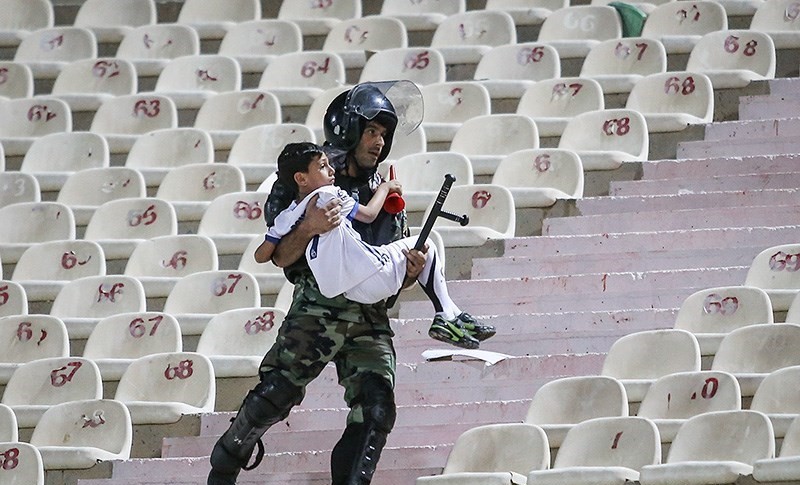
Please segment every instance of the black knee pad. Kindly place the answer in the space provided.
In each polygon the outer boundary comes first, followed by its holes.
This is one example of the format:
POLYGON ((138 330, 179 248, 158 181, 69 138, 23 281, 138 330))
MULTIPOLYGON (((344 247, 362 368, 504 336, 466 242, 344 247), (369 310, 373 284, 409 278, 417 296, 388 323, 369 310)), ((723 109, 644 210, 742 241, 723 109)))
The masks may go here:
POLYGON ((364 380, 361 387, 361 392, 358 400, 361 404, 364 424, 369 427, 373 426, 382 431, 389 433, 393 427, 396 419, 396 407, 393 390, 386 379, 376 374, 369 374, 364 380))

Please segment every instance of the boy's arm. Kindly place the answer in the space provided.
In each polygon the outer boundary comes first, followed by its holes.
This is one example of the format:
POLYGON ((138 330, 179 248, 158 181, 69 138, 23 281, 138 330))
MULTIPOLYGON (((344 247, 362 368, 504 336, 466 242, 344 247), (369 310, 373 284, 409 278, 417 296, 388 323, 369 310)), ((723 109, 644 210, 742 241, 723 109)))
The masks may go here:
POLYGON ((281 239, 280 243, 274 247, 271 256, 273 263, 277 266, 283 268, 291 265, 304 256, 306 247, 314 236, 330 231, 341 223, 341 207, 337 200, 332 200, 324 207, 318 208, 316 204, 318 196, 314 197, 308 204, 303 220, 281 239))
POLYGON ((359 209, 355 215, 355 219, 364 223, 371 223, 376 219, 384 204, 387 196, 391 193, 397 193, 402 195, 402 188, 398 181, 388 181, 380 184, 374 193, 367 205, 363 205, 359 204, 359 209))
POLYGON ((277 246, 270 241, 265 239, 261 244, 256 250, 254 254, 254 259, 259 263, 265 263, 269 262, 272 258, 274 251, 277 246))

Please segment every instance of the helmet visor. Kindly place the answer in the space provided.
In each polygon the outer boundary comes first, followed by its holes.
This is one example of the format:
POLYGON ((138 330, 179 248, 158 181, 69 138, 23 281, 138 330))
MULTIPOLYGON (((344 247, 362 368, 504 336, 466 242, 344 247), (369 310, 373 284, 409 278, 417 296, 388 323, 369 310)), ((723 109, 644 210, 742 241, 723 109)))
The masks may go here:
POLYGON ((421 123, 424 111, 422 95, 415 83, 407 80, 373 82, 356 85, 350 92, 345 103, 345 111, 365 118, 369 120, 374 118, 382 111, 394 112, 397 117, 397 125, 394 131, 406 136, 415 130, 421 123))

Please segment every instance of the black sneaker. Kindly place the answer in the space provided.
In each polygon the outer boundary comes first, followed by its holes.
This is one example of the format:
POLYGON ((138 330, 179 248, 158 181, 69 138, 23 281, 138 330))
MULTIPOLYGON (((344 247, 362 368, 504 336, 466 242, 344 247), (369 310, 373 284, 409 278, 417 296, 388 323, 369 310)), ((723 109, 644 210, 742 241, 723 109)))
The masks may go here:
POLYGON ((483 341, 495 335, 496 334, 496 330, 494 326, 482 324, 468 313, 463 312, 456 317, 456 318, 460 327, 464 329, 470 335, 479 341, 483 341))
POLYGON ((479 346, 479 341, 467 333, 464 329, 459 326, 457 318, 452 321, 445 320, 441 315, 436 315, 429 331, 429 336, 434 339, 451 344, 458 347, 466 349, 477 349, 479 346))

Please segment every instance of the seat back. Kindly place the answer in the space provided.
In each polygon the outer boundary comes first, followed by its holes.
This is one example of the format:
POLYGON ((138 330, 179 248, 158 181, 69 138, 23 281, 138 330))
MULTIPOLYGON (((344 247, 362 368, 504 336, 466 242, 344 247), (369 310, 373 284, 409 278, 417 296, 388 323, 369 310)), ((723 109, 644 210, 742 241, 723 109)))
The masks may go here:
POLYGON ((33 245, 26 249, 15 266, 12 281, 39 280, 68 281, 87 276, 97 276, 106 274, 106 263, 103 250, 96 242, 79 239, 51 241, 33 245))
POLYGON ((102 383, 99 369, 93 361, 80 357, 58 357, 39 359, 24 363, 14 371, 6 386, 1 403, 11 406, 24 405, 54 405, 66 402, 87 399, 100 399, 102 395, 102 383))
POLYGON ((727 30, 728 26, 727 15, 724 7, 719 2, 708 0, 687 0, 679 3, 670 2, 657 6, 653 11, 649 13, 642 30, 641 37, 656 38, 667 36, 699 36, 716 31, 727 30))
POLYGON ((208 356, 223 355, 246 356, 260 356, 274 344, 278 330, 285 316, 285 311, 275 308, 260 308, 243 308, 228 310, 220 313, 211 318, 203 331, 197 345, 197 352, 208 356))
MULTIPOLYGON (((505 237, 513 237, 515 229, 515 208, 513 198, 509 190, 505 187, 492 184, 473 184, 452 187, 442 209, 457 215, 467 214, 470 227, 484 227, 492 229, 505 237)), ((442 227, 458 227, 458 223, 438 217, 435 226, 442 227)), ((430 205, 426 211, 426 218, 432 207, 430 205)))
POLYGON ((423 122, 460 123, 477 116, 490 115, 491 107, 489 92, 484 86, 471 82, 451 81, 453 82, 434 83, 422 87, 421 91, 425 108, 423 122))
POLYGON ((430 44, 433 48, 449 46, 477 45, 496 46, 516 43, 516 29, 512 18, 507 12, 496 10, 472 10, 448 16, 436 29, 430 44))
POLYGON ((795 31, 800 30, 800 22, 797 21, 798 15, 798 6, 796 1, 792 0, 766 0, 758 6, 752 18, 750 25, 750 29, 764 32, 789 31, 795 31))
POLYGON ((427 149, 427 137, 423 127, 419 126, 413 131, 407 134, 396 132, 393 139, 392 147, 387 157, 390 160, 394 160, 410 154, 424 153, 427 149))
POLYGON ((554 47, 543 43, 529 42, 523 43, 502 45, 494 47, 483 55, 477 66, 473 77, 475 80, 492 79, 525 80, 537 81, 559 77, 561 72, 560 59, 554 47))
POLYGON ((25 137, 36 138, 53 133, 68 132, 72 130, 72 116, 69 106, 62 100, 50 97, 38 97, 34 98, 27 98, 13 99, 0 101, 0 137, 25 137))
POLYGON ((190 164, 205 164, 214 162, 214 150, 212 140, 209 134, 203 129, 187 127, 171 128, 149 132, 138 137, 128 154, 125 166, 131 168, 173 168, 190 164))
POLYGON ((539 10, 544 9, 552 11, 565 7, 570 3, 568 1, 560 0, 535 0, 532 2, 529 0, 487 0, 486 5, 486 9, 497 9, 528 14, 528 9, 535 9, 539 10))
POLYGON ((178 57, 169 61, 159 76, 154 90, 156 93, 161 92, 207 91, 216 93, 233 91, 237 91, 241 88, 242 76, 239 64, 234 58, 228 56, 215 54, 201 54, 178 57))
POLYGON ((544 42, 558 40, 596 40, 600 41, 622 37, 622 31, 621 22, 617 13, 613 7, 601 5, 578 5, 558 9, 551 13, 543 22, 538 37, 538 42, 544 42))
POLYGON ((774 78, 776 63, 774 41, 766 34, 761 32, 748 30, 726 30, 711 32, 702 36, 691 52, 686 67, 686 71, 731 70, 748 70, 766 78, 774 78))
POLYGON ((172 59, 189 55, 196 55, 200 53, 200 40, 197 31, 192 27, 185 25, 159 23, 161 24, 144 25, 136 28, 130 32, 126 33, 119 45, 116 55, 120 58, 130 60, 159 59, 172 59))
MULTIPOLYGON (((0 443, 4 442, 5 443, 17 441, 18 437, 18 427, 16 417, 13 411, 9 406, 0 403, 0 443)), ((0 456, 5 456, 5 450, 0 449, 0 456)))
POLYGON ((327 35, 323 45, 323 50, 335 52, 346 51, 377 51, 392 48, 408 47, 408 36, 404 24, 395 18, 384 16, 371 16, 348 19, 334 25, 327 35))
POLYGON ((83 357, 91 359, 134 359, 156 353, 182 351, 182 339, 179 325, 175 317, 169 314, 161 312, 135 312, 133 313, 122 313, 110 315, 100 320, 90 334, 83 352, 83 357))
POLYGON ((135 278, 121 275, 108 275, 104 276, 93 276, 81 278, 68 282, 57 295, 52 305, 50 314, 62 318, 100 318, 120 313, 145 311, 146 301, 143 287, 141 282, 135 278))
POLYGON ((263 206, 268 194, 259 192, 237 192, 222 195, 213 200, 203 215, 198 228, 198 234, 209 236, 227 234, 263 234, 264 230, 263 211, 263 206))
POLYGON ((50 315, 12 315, 10 316, 0 317, 0 332, 2 336, 0 340, 0 359, 6 363, 24 363, 43 358, 65 357, 69 356, 70 346, 66 327, 62 320, 50 315))
POLYGON ((259 84, 259 89, 282 88, 290 88, 294 87, 326 89, 345 84, 345 68, 341 57, 333 51, 302 51, 283 54, 272 60, 262 74, 259 84))
POLYGON ((525 90, 518 104, 516 113, 534 118, 549 118, 554 117, 569 118, 585 112, 605 109, 602 86, 593 79, 582 77, 570 77, 568 78, 552 78, 539 81, 525 90))
POLYGON ((117 239, 149 239, 154 237, 177 234, 177 218, 174 207, 168 202, 162 199, 142 197, 111 200, 98 207, 87 225, 84 238, 88 240, 117 239))
POLYGON ((22 30, 31 31, 54 26, 54 13, 53 4, 48 0, 0 0, 0 8, 5 13, 0 20, 0 29, 7 30, 22 30))
POLYGON ((28 443, 18 441, 15 439, 0 443, 0 456, 4 456, 4 462, 9 464, 1 471, 4 482, 10 485, 45 485, 45 477, 42 457, 36 446, 28 443))
POLYGON ((665 375, 678 372, 699 371, 701 364, 701 356, 698 342, 694 335, 688 331, 676 329, 661 329, 631 333, 620 338, 611 346, 604 361, 601 374, 619 379, 656 379, 665 375))
POLYGON ((672 113, 685 113, 690 114, 706 122, 713 122, 714 108, 714 94, 711 80, 704 74, 697 72, 668 72, 649 75, 637 81, 630 94, 625 108, 639 111, 645 114, 672 113))
POLYGON ((72 94, 76 93, 122 95, 131 95, 137 92, 138 83, 136 69, 130 61, 119 58, 102 58, 100 59, 85 59, 68 63, 58 75, 52 88, 52 94, 72 94))
POLYGON ((474 117, 464 122, 457 131, 451 143, 450 150, 460 152, 466 155, 506 155, 519 150, 539 147, 539 137, 537 128, 533 120, 529 116, 514 114, 493 114, 474 117))
POLYGON ((229 56, 274 56, 302 50, 302 34, 298 26, 291 21, 275 19, 259 19, 238 23, 226 33, 221 42, 219 49, 219 54, 229 56))
POLYGON ((414 2, 408 2, 404 0, 384 0, 381 6, 381 15, 400 15, 405 16, 430 14, 432 13, 447 16, 454 14, 466 12, 466 0, 453 0, 445 2, 437 0, 417 0, 414 2))
POLYGON ((788 308, 785 319, 785 323, 800 323, 800 291, 791 301, 788 308))
POLYGON ((70 62, 82 59, 97 58, 97 44, 95 35, 88 29, 79 26, 58 26, 42 28, 32 32, 21 41, 14 55, 14 61, 29 62, 43 61, 48 62, 70 62))
POLYGON ((155 24, 157 20, 156 4, 154 0, 86 0, 79 8, 74 21, 74 25, 80 27, 137 27, 143 25, 155 24))
POLYGON ((193 127, 209 130, 236 130, 241 131, 256 125, 281 123, 281 109, 277 97, 265 90, 259 89, 257 90, 246 90, 235 92, 221 93, 205 101, 198 111, 193 127))
POLYGON ((167 173, 159 186, 156 197, 171 201, 210 201, 222 194, 245 191, 245 181, 244 176, 240 168, 229 164, 210 163, 208 164, 192 164, 174 168, 167 173))
POLYGON ((620 39, 611 39, 603 41, 591 48, 584 61, 581 71, 581 76, 614 75, 621 75, 636 74, 644 76, 650 74, 665 72, 667 67, 667 57, 664 45, 659 40, 642 37, 632 37, 620 39))
POLYGON ((546 383, 535 392, 524 422, 535 424, 575 424, 592 418, 612 416, 628 416, 627 394, 623 386, 616 378, 604 376, 577 376, 554 379, 546 383))
POLYGON ((223 311, 240 308, 247 308, 260 306, 260 297, 259 288, 254 276, 247 272, 226 270, 214 270, 197 272, 183 277, 175 284, 164 305, 164 312, 175 314, 215 314, 223 311))
POLYGON ((35 139, 23 158, 20 168, 21 172, 35 173, 58 172, 76 172, 84 169, 104 167, 108 167, 110 163, 110 157, 108 144, 104 137, 96 133, 84 132, 67 132, 50 134, 35 139))
POLYGON ((370 57, 365 64, 360 75, 359 82, 378 81, 400 79, 407 79, 421 86, 446 81, 444 57, 437 49, 425 47, 408 47, 404 48, 388 49, 377 52, 370 57))
POLYGON ((401 181, 405 192, 424 192, 439 193, 444 175, 449 173, 455 177, 454 186, 473 184, 473 170, 468 158, 460 152, 450 151, 446 152, 428 152, 406 155, 396 160, 393 164, 397 180, 401 181))
POLYGON ((584 175, 581 161, 577 154, 570 150, 546 148, 522 150, 510 154, 501 160, 492 178, 492 183, 510 188, 514 187, 523 188, 547 188, 556 189, 574 198, 583 197, 584 175))
POLYGON ((72 210, 66 205, 56 202, 23 202, 0 208, 0 226, 4 228, 0 233, 0 242, 7 243, 38 243, 55 240, 74 239, 76 235, 75 220, 72 210))
POLYGON ((578 423, 568 431, 559 449, 553 465, 553 469, 572 467, 623 467, 639 471, 643 466, 657 464, 661 462, 661 445, 658 429, 652 421, 644 417, 625 416, 621 417, 603 417, 591 419, 578 423))
POLYGON ((749 409, 760 411, 767 414, 800 414, 800 366, 790 366, 773 371, 762 380, 753 396, 749 409))
MULTIPOLYGON (((304 125, 315 132, 315 136, 322 136, 323 130, 322 122, 327 108, 336 96, 350 89, 348 86, 336 86, 325 90, 314 99, 309 107, 304 125)), ((370 58, 371 59, 382 53, 377 53, 370 58)), ((283 146, 278 151, 279 154, 283 146)))
POLYGON ((628 109, 605 109, 581 113, 569 120, 560 138, 558 147, 578 151, 618 151, 628 153, 634 160, 647 160, 649 148, 649 136, 645 118, 640 112, 628 109))
POLYGON ((637 415, 653 419, 685 419, 707 412, 741 409, 741 390, 738 382, 732 374, 720 371, 697 371, 693 372, 680 372, 666 375, 659 378, 649 387, 641 403, 637 415))
POLYGON ((123 402, 141 401, 150 402, 178 402, 197 407, 209 412, 214 411, 215 395, 215 374, 210 361, 206 356, 193 352, 168 352, 144 356, 132 362, 121 378, 114 398, 123 402))
POLYGON ((237 23, 261 18, 261 3, 257 0, 185 0, 182 5, 177 20, 178 23, 200 23, 225 21, 237 23))
POLYGON ((532 470, 548 469, 550 460, 550 452, 547 437, 540 427, 532 424, 518 423, 503 423, 478 426, 464 432, 457 438, 449 455, 442 475, 463 472, 514 472, 525 475, 532 470))
POLYGON ((142 241, 137 245, 126 264, 124 274, 137 277, 181 277, 198 272, 218 269, 218 258, 216 248, 212 240, 208 237, 194 234, 180 234, 156 237, 142 241))
POLYGON ((667 458, 667 463, 675 463, 689 461, 735 461, 751 465, 758 459, 773 458, 775 445, 772 425, 767 416, 760 412, 749 410, 735 410, 704 413, 691 418, 682 425, 672 443, 667 458))
POLYGON ((683 329, 695 333, 725 333, 747 325, 773 323, 772 305, 766 292, 759 288, 748 286, 728 286, 701 290, 694 293, 685 299, 679 310, 675 320, 675 328, 683 329))
POLYGON ((766 289, 787 289, 800 290, 800 243, 773 246, 763 250, 753 259, 745 279, 745 285, 766 289))
POLYGON ((136 168, 114 167, 91 168, 75 172, 69 176, 59 192, 57 200, 62 203, 72 206, 99 206, 112 200, 128 198, 142 198, 146 196, 146 190, 145 181, 142 174, 136 168))
POLYGON ((231 149, 226 162, 233 166, 256 165, 271 165, 277 169, 277 157, 285 146, 289 143, 305 141, 315 142, 316 138, 314 133, 308 126, 297 123, 284 123, 280 124, 255 126, 245 130, 238 136, 231 149))
POLYGON ((32 97, 34 92, 34 83, 32 71, 28 66, 22 63, 10 61, 2 61, 0 64, 0 96, 7 98, 25 98, 32 97))
POLYGON ((37 179, 31 174, 18 171, 10 171, 8 172, 0 171, 0 207, 22 202, 41 202, 41 193, 39 184, 37 179))
POLYGON ((360 0, 334 0, 329 2, 282 2, 278 14, 278 18, 291 20, 296 19, 316 19, 327 18, 344 20, 362 17, 362 8, 360 0))
POLYGON ((800 365, 800 355, 797 351, 800 346, 800 325, 787 323, 769 325, 754 325, 742 327, 731 331, 722 340, 712 362, 712 369, 736 373, 744 372, 749 373, 768 373, 784 367, 800 365))
POLYGON ((156 130, 177 127, 177 109, 174 102, 166 96, 151 93, 120 96, 104 100, 96 112, 91 124, 90 131, 95 133, 106 134, 120 134, 139 135, 156 130))
POLYGON ((800 455, 800 419, 795 418, 792 421, 784 436, 780 450, 780 457, 792 457, 800 455))
POLYGON ((0 280, 0 317, 7 316, 26 315, 28 312, 27 295, 23 287, 18 283, 7 280, 0 280))

